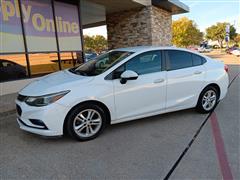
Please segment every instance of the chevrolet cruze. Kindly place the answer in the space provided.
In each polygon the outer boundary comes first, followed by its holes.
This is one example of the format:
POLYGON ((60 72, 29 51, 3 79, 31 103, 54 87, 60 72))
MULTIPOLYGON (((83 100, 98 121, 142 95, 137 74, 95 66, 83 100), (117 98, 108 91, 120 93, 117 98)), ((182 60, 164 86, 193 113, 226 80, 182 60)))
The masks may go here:
POLYGON ((195 108, 202 113, 208 113, 214 109, 218 101, 224 98, 227 92, 229 82, 227 68, 222 62, 215 60, 203 55, 183 49, 171 47, 134 47, 113 50, 77 67, 54 73, 43 77, 33 82, 20 91, 16 101, 17 113, 17 120, 22 130, 45 136, 58 136, 67 133, 72 137, 82 141, 92 139, 98 136, 104 129, 108 125, 174 111, 191 108, 195 108))

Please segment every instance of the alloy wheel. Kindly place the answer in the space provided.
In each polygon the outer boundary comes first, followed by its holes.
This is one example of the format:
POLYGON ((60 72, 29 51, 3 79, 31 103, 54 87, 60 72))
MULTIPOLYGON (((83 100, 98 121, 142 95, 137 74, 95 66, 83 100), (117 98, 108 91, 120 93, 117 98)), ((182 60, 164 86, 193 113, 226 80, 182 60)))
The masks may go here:
POLYGON ((95 135, 101 128, 102 124, 102 120, 101 116, 99 112, 93 109, 87 109, 82 111, 75 117, 75 118, 73 122, 73 127, 76 134, 81 137, 87 138, 95 135))
POLYGON ((207 91, 206 91, 202 99, 202 106, 204 109, 204 110, 208 111, 212 110, 215 106, 217 101, 217 95, 215 91, 213 90, 209 90, 207 91))

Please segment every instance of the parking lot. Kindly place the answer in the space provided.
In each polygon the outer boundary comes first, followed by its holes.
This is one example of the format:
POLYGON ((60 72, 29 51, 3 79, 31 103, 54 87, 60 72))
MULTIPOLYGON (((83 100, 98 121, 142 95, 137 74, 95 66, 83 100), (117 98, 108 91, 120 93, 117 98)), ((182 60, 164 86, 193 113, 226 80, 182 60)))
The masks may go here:
POLYGON ((209 55, 223 60, 230 68, 229 74, 230 74, 231 85, 228 93, 225 99, 219 103, 215 111, 211 116, 197 113, 194 109, 186 110, 152 117, 125 123, 118 124, 110 126, 101 136, 94 140, 86 142, 76 142, 68 137, 56 138, 45 138, 21 131, 18 126, 15 113, 0 117, 0 179, 92 179, 162 179, 166 178, 173 179, 240 179, 240 145, 239 128, 240 114, 239 110, 240 104, 240 58, 228 55, 213 53, 209 55))

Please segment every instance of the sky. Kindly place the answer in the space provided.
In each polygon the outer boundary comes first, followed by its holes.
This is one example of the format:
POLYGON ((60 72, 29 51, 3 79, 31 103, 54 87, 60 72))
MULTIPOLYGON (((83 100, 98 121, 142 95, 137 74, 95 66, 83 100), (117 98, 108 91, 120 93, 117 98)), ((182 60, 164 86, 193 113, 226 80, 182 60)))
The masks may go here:
MULTIPOLYGON (((234 25, 237 30, 238 33, 240 33, 240 0, 179 0, 189 6, 191 12, 178 15, 174 15, 171 19, 176 20, 184 16, 185 16, 195 21, 199 29, 203 32, 205 32, 205 29, 210 26, 217 23, 218 22, 227 22, 233 25, 234 25)), ((107 33, 106 26, 99 26, 101 27, 91 28, 83 30, 84 35, 90 35, 90 36, 99 34, 100 35, 107 37, 107 33)))

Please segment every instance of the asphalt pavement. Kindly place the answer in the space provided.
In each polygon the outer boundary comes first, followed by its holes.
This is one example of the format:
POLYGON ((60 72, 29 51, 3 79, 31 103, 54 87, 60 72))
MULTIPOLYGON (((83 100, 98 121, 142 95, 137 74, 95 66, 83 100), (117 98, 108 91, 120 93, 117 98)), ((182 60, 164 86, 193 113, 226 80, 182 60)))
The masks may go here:
POLYGON ((239 96, 240 81, 240 77, 235 77, 240 71, 240 66, 230 66, 230 79, 236 78, 229 89, 229 92, 226 98, 220 102, 215 111, 216 119, 210 117, 202 128, 198 135, 189 148, 188 146, 194 136, 206 119, 208 115, 199 114, 193 109, 176 112, 109 126, 101 136, 94 140, 86 142, 78 142, 73 140, 68 137, 56 138, 45 138, 25 132, 19 129, 15 113, 0 117, 0 179, 164 179, 169 172, 173 170, 168 179, 223 179, 232 175, 232 179, 240 179, 239 170, 239 159, 240 155, 239 146, 239 123, 240 117, 239 110, 240 94, 239 96), (178 163, 176 163, 179 158, 187 148, 187 150, 178 163))

